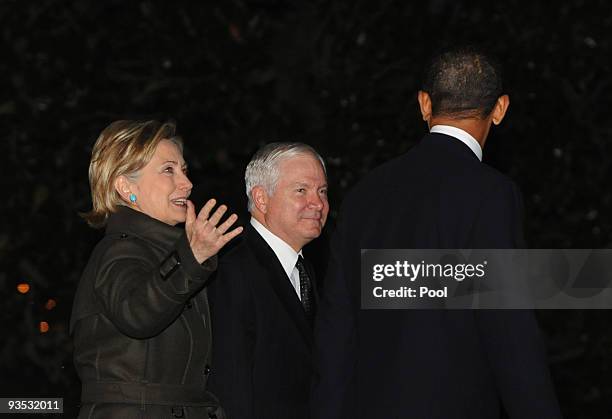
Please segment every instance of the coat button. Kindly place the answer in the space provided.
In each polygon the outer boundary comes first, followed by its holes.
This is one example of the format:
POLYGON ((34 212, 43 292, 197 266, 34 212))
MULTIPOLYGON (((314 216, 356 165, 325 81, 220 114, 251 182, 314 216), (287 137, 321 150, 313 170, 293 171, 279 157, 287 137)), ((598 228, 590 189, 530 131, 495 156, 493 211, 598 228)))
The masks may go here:
POLYGON ((124 233, 122 234, 121 234, 120 238, 124 239, 128 237, 128 235, 124 233))
POLYGON ((209 365, 205 365, 204 369, 204 373, 205 375, 209 375, 211 372, 211 367, 209 365))

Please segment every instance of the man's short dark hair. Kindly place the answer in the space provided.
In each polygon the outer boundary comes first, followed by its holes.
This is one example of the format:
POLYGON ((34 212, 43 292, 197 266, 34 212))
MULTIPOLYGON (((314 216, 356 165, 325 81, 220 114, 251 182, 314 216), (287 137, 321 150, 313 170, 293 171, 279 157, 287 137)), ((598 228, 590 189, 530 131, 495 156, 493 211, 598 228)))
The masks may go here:
POLYGON ((486 117, 491 113, 497 100, 502 94, 502 78, 500 66, 494 59, 475 47, 470 46, 466 47, 457 47, 445 50, 435 55, 426 70, 422 90, 428 93, 431 99, 433 116, 464 117, 486 117))

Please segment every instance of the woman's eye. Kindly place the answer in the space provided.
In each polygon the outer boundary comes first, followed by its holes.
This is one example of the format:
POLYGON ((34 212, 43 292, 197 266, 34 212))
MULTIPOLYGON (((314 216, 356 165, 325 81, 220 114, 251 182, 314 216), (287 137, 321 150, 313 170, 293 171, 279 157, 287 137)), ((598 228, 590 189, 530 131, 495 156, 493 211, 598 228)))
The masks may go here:
POLYGON ((295 190, 299 193, 301 193, 305 192, 305 188, 299 188, 295 190))
POLYGON ((163 172, 172 174, 173 172, 174 174, 174 170, 172 166, 164 168, 163 172))

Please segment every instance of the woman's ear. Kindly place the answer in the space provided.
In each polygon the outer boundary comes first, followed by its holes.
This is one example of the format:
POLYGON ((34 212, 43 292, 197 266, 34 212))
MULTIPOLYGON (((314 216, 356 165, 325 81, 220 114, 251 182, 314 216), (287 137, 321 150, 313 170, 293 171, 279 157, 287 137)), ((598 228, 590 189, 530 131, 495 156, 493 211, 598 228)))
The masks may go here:
POLYGON ((129 181, 126 176, 122 175, 116 178, 114 184, 115 189, 125 202, 130 202, 129 197, 130 193, 132 193, 132 185, 129 181))

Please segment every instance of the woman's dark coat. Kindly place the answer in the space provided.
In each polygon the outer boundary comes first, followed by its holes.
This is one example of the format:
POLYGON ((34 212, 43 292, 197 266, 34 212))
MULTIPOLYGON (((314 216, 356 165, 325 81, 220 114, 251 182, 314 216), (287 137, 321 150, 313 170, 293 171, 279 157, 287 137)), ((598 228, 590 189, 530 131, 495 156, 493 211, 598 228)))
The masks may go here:
MULTIPOLYGON (((209 259, 202 266, 195 260, 184 231, 156 220, 123 206, 118 212, 110 216, 104 237, 94 250, 81 279, 75 299, 71 321, 71 331, 74 335, 74 362, 82 383, 82 404, 79 418, 208 418, 210 412, 216 412, 217 399, 205 390, 210 371, 211 335, 207 297, 203 288, 216 265, 216 257, 209 259)), ((223 417, 219 408, 218 417, 223 417)))

